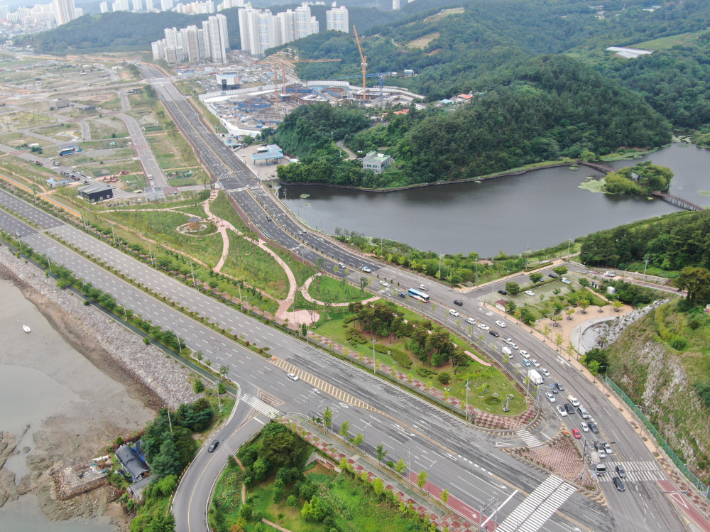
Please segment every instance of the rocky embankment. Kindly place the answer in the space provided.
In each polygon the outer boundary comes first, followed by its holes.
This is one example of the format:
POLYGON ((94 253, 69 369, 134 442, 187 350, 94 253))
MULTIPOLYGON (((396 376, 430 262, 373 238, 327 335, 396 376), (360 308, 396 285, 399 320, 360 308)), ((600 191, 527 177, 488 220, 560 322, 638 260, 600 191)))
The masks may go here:
POLYGON ((599 325, 595 328, 598 332, 598 336, 593 348, 604 348, 614 343, 628 327, 645 316, 670 300, 664 299, 658 300, 643 308, 634 310, 625 315, 599 325))

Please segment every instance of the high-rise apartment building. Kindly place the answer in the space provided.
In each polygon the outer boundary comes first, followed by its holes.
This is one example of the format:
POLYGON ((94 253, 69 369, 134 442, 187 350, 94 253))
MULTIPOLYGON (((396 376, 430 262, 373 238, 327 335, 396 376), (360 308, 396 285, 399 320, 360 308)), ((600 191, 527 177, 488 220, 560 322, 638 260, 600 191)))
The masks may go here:
POLYGON ((132 0, 133 10, 133 12, 142 12, 143 10, 143 0, 132 0))
POLYGON ((129 0, 115 0, 112 4, 112 9, 114 12, 121 11, 130 11, 130 9, 129 0))
POLYGON ((333 2, 332 9, 326 11, 326 18, 327 30, 332 30, 345 32, 349 32, 349 17, 347 8, 344 5, 338 8, 336 2, 333 2))
POLYGON ((392 9, 395 10, 400 10, 400 0, 393 0, 392 5, 392 9))
POLYGON ((64 25, 77 17, 74 0, 53 0, 53 5, 56 17, 57 25, 64 25))
POLYGON ((303 4, 295 9, 296 26, 295 31, 295 38, 298 39, 306 37, 314 33, 319 33, 319 24, 316 18, 311 13, 310 6, 305 1, 303 4))
POLYGON ((154 4, 153 0, 146 0, 145 4, 146 6, 146 10, 147 12, 151 12, 154 11, 154 4))
POLYGON ((305 3, 294 10, 289 10, 273 15, 270 10, 263 10, 255 9, 249 4, 244 8, 239 10, 239 21, 241 45, 241 50, 248 54, 261 57, 267 49, 319 32, 319 24, 315 17, 311 15, 309 4, 305 3))
POLYGON ((173 6, 173 0, 160 0, 161 8, 162 11, 167 11, 172 10, 173 6))
MULTIPOLYGON (((205 36, 205 47, 210 49, 211 62, 224 64, 228 63, 228 59, 227 52, 229 48, 229 42, 227 26, 227 20, 224 15, 218 14, 214 16, 210 16, 207 22, 208 32, 205 36)), ((206 25, 203 22, 203 31, 206 25)))
POLYGON ((100 3, 100 12, 103 13, 107 13, 109 12, 108 3, 107 1, 104 1, 100 3))

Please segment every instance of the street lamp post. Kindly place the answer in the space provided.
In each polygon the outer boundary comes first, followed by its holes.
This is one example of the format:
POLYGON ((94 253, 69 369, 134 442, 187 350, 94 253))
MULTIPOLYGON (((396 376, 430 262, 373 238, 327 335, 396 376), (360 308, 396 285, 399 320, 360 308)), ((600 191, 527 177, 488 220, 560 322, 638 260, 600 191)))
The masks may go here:
POLYGON ((429 478, 427 480, 427 494, 429 497, 430 493, 430 486, 431 470, 433 466, 437 461, 436 459, 435 461, 431 463, 428 469, 429 478))
POLYGON ((372 422, 368 422, 365 426, 363 430, 363 440, 367 441, 366 440, 366 430, 368 427, 368 426, 372 424, 372 422))
POLYGON ((375 340, 374 338, 370 341, 372 342, 373 350, 373 374, 376 374, 376 364, 375 345, 375 340))

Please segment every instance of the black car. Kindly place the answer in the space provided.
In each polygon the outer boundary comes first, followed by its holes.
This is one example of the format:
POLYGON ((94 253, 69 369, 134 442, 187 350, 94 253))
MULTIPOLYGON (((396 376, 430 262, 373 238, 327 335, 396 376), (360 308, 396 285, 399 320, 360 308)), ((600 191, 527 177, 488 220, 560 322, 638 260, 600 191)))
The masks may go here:
POLYGON ((625 491, 625 487, 623 481, 618 477, 613 477, 613 482, 616 487, 617 491, 621 492, 625 491))
POLYGON ((218 447, 219 443, 219 441, 218 440, 214 440, 210 445, 208 448, 208 452, 211 453, 218 447))
POLYGON ((555 273, 550 273, 549 272, 548 277, 553 278, 558 278, 559 276, 555 273))
POLYGON ((403 292, 401 292, 397 295, 402 298, 406 298, 407 294, 403 292))
POLYGON ((588 426, 593 433, 595 434, 599 434, 599 430, 595 422, 590 422, 589 421, 588 426))
POLYGON ((615 468, 616 471, 619 477, 619 478, 623 479, 627 478, 627 474, 623 465, 619 464, 617 464, 615 468))
POLYGON ((459 300, 454 300, 453 302, 454 304, 459 306, 463 306, 463 301, 459 300))
POLYGON ((503 295, 507 295, 507 291, 502 289, 497 291, 499 292, 498 293, 502 294, 503 295))
POLYGON ((555 383, 555 387, 561 392, 566 390, 565 389, 564 386, 560 383, 555 383))
POLYGON ((489 333, 495 337, 500 337, 500 333, 494 330, 490 330, 489 333))
POLYGON ((575 413, 574 407, 570 404, 569 403, 565 403, 564 406, 565 410, 567 411, 568 415, 574 415, 575 413))

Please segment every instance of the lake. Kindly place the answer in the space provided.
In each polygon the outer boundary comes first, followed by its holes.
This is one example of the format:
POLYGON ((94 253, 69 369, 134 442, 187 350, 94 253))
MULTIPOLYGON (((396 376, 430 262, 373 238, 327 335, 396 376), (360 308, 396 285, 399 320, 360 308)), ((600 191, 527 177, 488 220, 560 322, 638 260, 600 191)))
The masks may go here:
MULTIPOLYGON (((665 202, 638 197, 620 197, 591 192, 579 187, 590 176, 601 179, 601 173, 582 166, 576 171, 565 167, 536 170, 520 176, 503 177, 482 182, 435 186, 388 193, 379 193, 312 186, 284 186, 279 189, 279 196, 291 210, 309 225, 333 234, 336 227, 370 236, 400 241, 420 249, 452 254, 476 251, 484 257, 496 255, 500 250, 514 254, 556 245, 565 240, 642 219, 677 212, 677 208, 665 202), (308 194, 309 198, 301 199, 301 194, 308 194)), ((609 163, 616 169, 647 160, 671 168, 675 174, 670 193, 700 205, 710 205, 710 197, 698 193, 702 190, 710 192, 710 150, 687 145, 675 144, 640 159, 609 163)))

